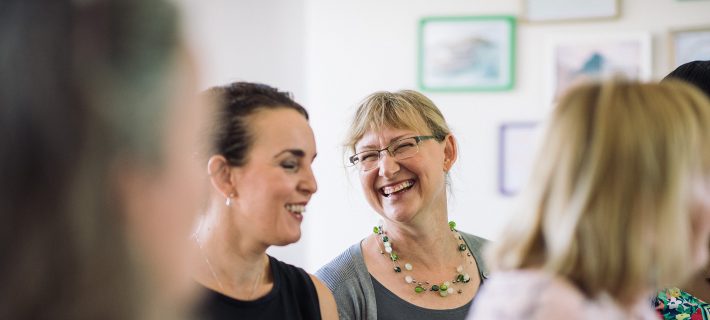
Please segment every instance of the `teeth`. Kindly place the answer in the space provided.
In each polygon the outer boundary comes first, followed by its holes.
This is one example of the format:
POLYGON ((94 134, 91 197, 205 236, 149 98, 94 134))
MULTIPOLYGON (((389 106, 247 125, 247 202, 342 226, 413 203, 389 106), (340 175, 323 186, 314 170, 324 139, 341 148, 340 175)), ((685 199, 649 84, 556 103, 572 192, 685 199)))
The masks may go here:
POLYGON ((384 194, 387 195, 400 191, 406 188, 411 187, 414 183, 410 179, 399 184, 393 186, 389 186, 382 188, 384 194))
POLYGON ((306 209, 305 205, 290 204, 286 204, 285 206, 286 210, 287 210, 294 213, 302 213, 306 211, 306 209))

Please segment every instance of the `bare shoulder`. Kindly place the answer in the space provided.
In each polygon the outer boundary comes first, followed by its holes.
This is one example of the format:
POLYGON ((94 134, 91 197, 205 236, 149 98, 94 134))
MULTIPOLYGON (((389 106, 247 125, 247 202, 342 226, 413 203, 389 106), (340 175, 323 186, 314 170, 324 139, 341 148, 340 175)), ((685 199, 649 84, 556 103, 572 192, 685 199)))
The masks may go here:
POLYGON ((325 285, 322 281, 315 276, 309 273, 309 275, 315 286, 318 296, 321 314, 321 318, 324 319, 329 320, 333 319, 338 320, 338 313, 336 303, 332 293, 325 285))

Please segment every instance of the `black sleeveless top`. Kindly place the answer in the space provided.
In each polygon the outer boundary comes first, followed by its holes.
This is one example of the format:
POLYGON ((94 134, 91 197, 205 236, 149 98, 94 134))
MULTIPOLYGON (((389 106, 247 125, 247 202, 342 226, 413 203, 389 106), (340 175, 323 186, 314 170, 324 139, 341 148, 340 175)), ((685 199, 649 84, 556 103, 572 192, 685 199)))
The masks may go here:
POLYGON ((198 318, 207 320, 236 319, 321 319, 320 308, 316 289, 309 275, 302 269, 280 261, 270 256, 269 257, 270 266, 274 281, 272 290, 266 295, 254 301, 240 301, 211 290, 207 289, 202 302, 198 307, 198 318))

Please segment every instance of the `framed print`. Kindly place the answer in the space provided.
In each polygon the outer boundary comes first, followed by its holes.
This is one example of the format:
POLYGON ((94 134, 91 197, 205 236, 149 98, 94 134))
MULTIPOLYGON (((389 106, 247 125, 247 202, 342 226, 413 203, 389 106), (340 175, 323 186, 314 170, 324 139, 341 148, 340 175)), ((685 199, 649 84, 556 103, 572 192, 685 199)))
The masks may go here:
POLYGON ((685 63, 697 60, 710 60, 710 24, 709 26, 680 30, 671 31, 670 37, 671 61, 671 65, 673 69, 685 63))
POLYGON ((535 158, 540 134, 540 126, 538 122, 509 122, 501 125, 499 129, 499 190, 502 195, 507 196, 514 196, 523 188, 527 181, 532 169, 533 162, 535 158))
POLYGON ((467 17, 429 17, 421 19, 419 26, 418 84, 423 91, 496 91, 512 89, 514 81, 515 45, 516 22, 512 16, 469 16, 467 17))
POLYGON ((546 92, 547 102, 554 102, 566 90, 573 85, 587 81, 596 81, 614 78, 621 78, 629 80, 649 81, 652 73, 651 48, 651 34, 641 34, 591 35, 567 35, 548 38, 546 52, 548 57, 547 68, 548 77, 546 92))
POLYGON ((583 19, 605 19, 614 18, 619 16, 619 0, 523 0, 523 8, 525 21, 534 22, 567 21, 583 19))

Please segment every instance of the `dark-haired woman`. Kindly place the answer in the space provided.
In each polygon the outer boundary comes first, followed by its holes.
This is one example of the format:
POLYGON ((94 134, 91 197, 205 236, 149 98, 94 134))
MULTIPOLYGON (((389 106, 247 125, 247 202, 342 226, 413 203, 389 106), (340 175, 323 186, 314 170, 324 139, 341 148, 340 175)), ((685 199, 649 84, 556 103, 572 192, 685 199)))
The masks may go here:
POLYGON ((217 108, 213 122, 214 130, 210 138, 211 149, 207 167, 212 185, 211 201, 196 230, 194 240, 201 253, 198 270, 194 278, 207 289, 207 296, 200 309, 200 314, 207 319, 338 319, 333 295, 320 281, 300 268, 281 262, 265 253, 271 245, 281 246, 297 242, 301 235, 301 224, 307 204, 317 188, 311 165, 316 155, 315 141, 306 110, 291 99, 288 94, 266 85, 241 82, 210 89, 206 94, 217 108))

